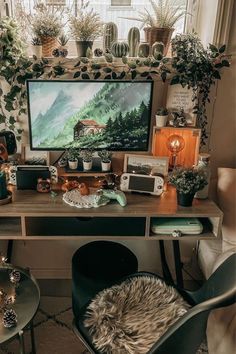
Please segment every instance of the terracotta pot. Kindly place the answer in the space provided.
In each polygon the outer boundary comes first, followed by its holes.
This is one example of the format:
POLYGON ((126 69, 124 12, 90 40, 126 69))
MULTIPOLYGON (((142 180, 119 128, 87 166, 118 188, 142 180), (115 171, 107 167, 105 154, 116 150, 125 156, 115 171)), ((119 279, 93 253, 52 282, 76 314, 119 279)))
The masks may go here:
POLYGON ((190 193, 186 194, 184 193, 180 193, 178 190, 177 193, 177 204, 181 206, 187 207, 192 206, 193 199, 194 197, 194 193, 190 193))
POLYGON ((40 37, 42 44, 42 56, 45 57, 52 57, 52 51, 58 47, 58 42, 56 38, 47 36, 42 36, 40 37))
POLYGON ((150 27, 146 27, 144 28, 145 36, 145 42, 148 42, 151 48, 155 42, 162 42, 164 45, 165 46, 163 55, 166 56, 166 55, 168 51, 171 39, 172 34, 174 30, 174 28, 166 28, 150 27))
POLYGON ((76 44, 76 45, 78 57, 86 57, 87 53, 87 49, 89 48, 92 49, 93 43, 93 41, 78 41, 77 39, 76 44))

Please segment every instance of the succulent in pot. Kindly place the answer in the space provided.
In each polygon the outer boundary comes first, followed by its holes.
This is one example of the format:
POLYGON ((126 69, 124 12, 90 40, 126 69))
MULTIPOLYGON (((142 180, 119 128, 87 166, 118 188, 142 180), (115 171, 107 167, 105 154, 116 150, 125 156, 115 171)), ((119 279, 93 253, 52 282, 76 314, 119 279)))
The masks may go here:
POLYGON ((89 148, 87 149, 81 149, 79 154, 82 159, 83 163, 83 169, 86 171, 88 171, 92 169, 93 152, 93 149, 89 148))
POLYGON ((69 17, 70 32, 75 40, 76 40, 76 44, 78 57, 86 57, 87 51, 89 47, 92 51, 93 41, 102 35, 102 27, 103 25, 100 19, 99 14, 92 9, 88 11, 89 1, 85 1, 81 0, 80 5, 78 5, 76 15, 70 14, 69 17))
POLYGON ((165 108, 162 107, 158 109, 156 115, 156 126, 158 127, 162 127, 166 126, 168 118, 168 115, 169 113, 167 108, 165 108))
POLYGON ((101 159, 102 171, 110 171, 111 167, 111 162, 112 152, 107 150, 102 150, 98 152, 98 155, 101 159))
POLYGON ((208 183, 206 174, 202 170, 191 168, 176 168, 170 173, 169 178, 169 183, 176 187, 177 195, 177 201, 179 205, 186 206, 191 206, 193 200, 194 194, 198 191, 203 189, 208 183))
POLYGON ((68 149, 66 155, 68 162, 70 170, 71 169, 77 169, 78 167, 78 159, 79 153, 77 149, 73 147, 72 147, 68 149))

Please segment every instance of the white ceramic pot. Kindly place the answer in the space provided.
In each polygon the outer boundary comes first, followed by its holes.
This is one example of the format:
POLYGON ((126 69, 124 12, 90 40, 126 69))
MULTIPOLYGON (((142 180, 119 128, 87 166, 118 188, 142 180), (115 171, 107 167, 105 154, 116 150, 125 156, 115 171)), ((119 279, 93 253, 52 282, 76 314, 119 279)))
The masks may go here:
POLYGON ((87 161, 83 161, 83 167, 84 171, 90 171, 92 168, 92 161, 86 162, 87 161))
POLYGON ((78 160, 72 161, 69 160, 68 162, 70 170, 71 169, 73 169, 73 170, 78 168, 78 160))
POLYGON ((111 170, 111 161, 109 162, 101 162, 102 171, 106 172, 111 170))
POLYGON ((33 54, 38 58, 36 59, 41 59, 42 57, 42 45, 34 45, 32 48, 32 50, 33 54))
POLYGON ((156 115, 156 126, 158 127, 162 127, 166 126, 168 117, 168 115, 163 115, 165 116, 161 115, 156 115))

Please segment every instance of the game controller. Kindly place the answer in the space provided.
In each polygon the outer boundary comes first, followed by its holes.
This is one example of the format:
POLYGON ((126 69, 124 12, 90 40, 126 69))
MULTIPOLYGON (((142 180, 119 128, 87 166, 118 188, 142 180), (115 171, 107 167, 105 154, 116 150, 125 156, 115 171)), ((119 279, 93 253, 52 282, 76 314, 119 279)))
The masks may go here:
POLYGON ((58 177, 57 168, 54 166, 48 166, 40 165, 35 166, 29 165, 14 165, 10 167, 9 172, 9 183, 13 185, 16 185, 17 183, 16 172, 19 170, 32 171, 39 170, 40 167, 42 169, 40 170, 50 171, 51 181, 53 183, 57 183, 58 181, 58 177))
POLYGON ((120 190, 102 189, 98 191, 104 196, 111 200, 115 200, 123 207, 127 205, 127 200, 125 195, 124 192, 120 191, 120 190))

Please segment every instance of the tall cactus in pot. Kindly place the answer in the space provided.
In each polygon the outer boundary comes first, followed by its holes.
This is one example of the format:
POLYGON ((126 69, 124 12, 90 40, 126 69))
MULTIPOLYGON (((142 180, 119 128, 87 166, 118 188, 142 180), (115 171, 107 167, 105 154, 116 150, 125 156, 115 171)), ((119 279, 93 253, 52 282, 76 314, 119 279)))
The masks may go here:
POLYGON ((128 35, 129 53, 129 57, 136 57, 138 56, 138 52, 140 41, 140 32, 138 28, 137 27, 134 27, 130 28, 128 35))
POLYGON ((112 43, 117 41, 118 37, 118 29, 117 25, 113 22, 109 22, 104 25, 103 40, 103 48, 104 52, 112 50, 111 49, 112 43))

